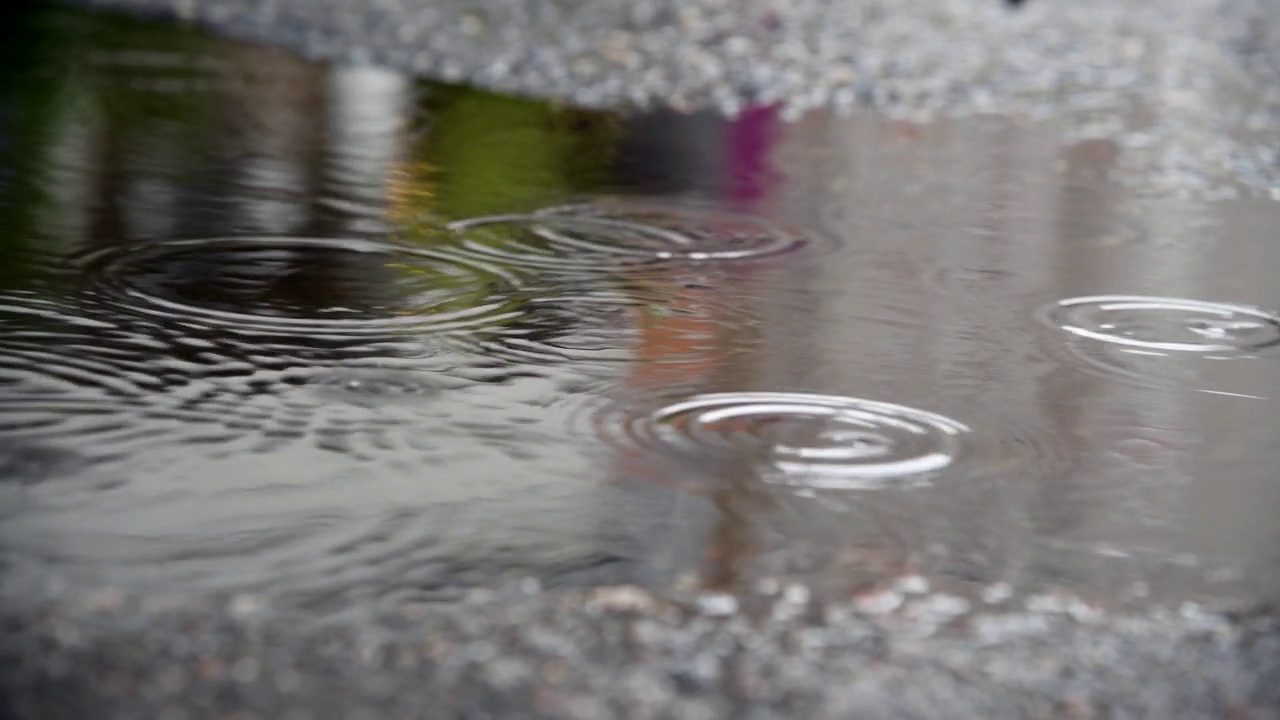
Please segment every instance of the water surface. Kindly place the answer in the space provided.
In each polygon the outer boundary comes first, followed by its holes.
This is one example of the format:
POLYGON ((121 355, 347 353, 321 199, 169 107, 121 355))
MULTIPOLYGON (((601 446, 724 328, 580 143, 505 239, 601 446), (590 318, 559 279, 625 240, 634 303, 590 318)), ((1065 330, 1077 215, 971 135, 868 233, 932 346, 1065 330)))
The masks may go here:
POLYGON ((283 52, 120 18, 49 11, 24 15, 6 33, 0 117, 0 542, 6 587, 18 593, 109 584, 147 591, 251 590, 327 613, 359 604, 448 600, 471 588, 532 575, 549 587, 610 582, 736 590, 767 578, 797 579, 838 598, 917 572, 938 588, 986 598, 1062 589, 1106 603, 1273 597, 1278 592, 1280 484, 1272 461, 1280 440, 1280 326, 1275 204, 1140 198, 1106 180, 1124 153, 1102 140, 1062 147, 1050 129, 998 116, 928 124, 816 113, 790 124, 768 105, 729 119, 707 114, 592 112, 421 81, 376 68, 311 65, 283 52))

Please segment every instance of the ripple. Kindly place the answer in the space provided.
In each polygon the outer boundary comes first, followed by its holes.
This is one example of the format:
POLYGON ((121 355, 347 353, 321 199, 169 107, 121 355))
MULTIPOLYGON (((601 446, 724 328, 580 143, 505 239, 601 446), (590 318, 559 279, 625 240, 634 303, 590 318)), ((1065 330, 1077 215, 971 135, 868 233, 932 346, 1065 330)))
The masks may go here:
POLYGON ((1278 381, 1268 363, 1255 363, 1258 353, 1280 345, 1280 317, 1252 306, 1159 297, 1114 295, 1071 298, 1043 308, 1039 314, 1045 324, 1068 334, 1054 349, 1070 366, 1081 368, 1093 374, 1144 387, 1179 387, 1205 393, 1254 398, 1278 381))
POLYGON ((32 293, 6 293, 0 297, 0 391, 0 438, 10 441, 76 440, 76 445, 110 454, 117 453, 135 430, 119 420, 123 413, 143 402, 159 385, 145 364, 150 347, 121 348, 120 343, 129 337, 114 325, 81 314, 76 307, 32 293))
POLYGON ((445 383, 432 382, 419 371, 378 368, 339 368, 312 380, 310 384, 315 390, 318 398, 367 407, 379 407, 389 404, 414 403, 435 398, 446 389, 445 383))
MULTIPOLYGON (((474 439, 460 424, 475 412, 485 384, 501 384, 507 379, 498 371, 482 372, 474 368, 481 362, 469 355, 443 353, 425 358, 370 357, 365 359, 312 357, 299 363, 284 358, 255 364, 229 361, 190 375, 185 385, 172 388, 147 409, 148 415, 186 427, 204 428, 213 440, 192 453, 198 458, 222 458, 247 452, 268 456, 284 452, 305 454, 318 449, 361 463, 406 467, 423 462, 436 462, 451 449, 464 448, 474 439)), ((497 417, 493 421, 496 427, 511 417, 497 417)))
POLYGON ((800 250, 814 242, 809 235, 773 226, 761 219, 705 208, 667 205, 636 200, 610 200, 554 206, 530 213, 487 216, 455 221, 448 226, 462 237, 461 248, 470 256, 504 264, 545 270, 576 271, 613 270, 685 262, 746 261, 775 256, 800 250))
POLYGON ((872 489, 882 487, 927 484, 933 474, 953 464, 965 451, 966 426, 942 415, 891 403, 821 394, 769 392, 735 392, 698 395, 625 420, 615 410, 595 418, 595 427, 614 445, 706 459, 743 456, 761 460, 767 469, 765 478, 773 482, 817 489, 872 489))
POLYGON ((1078 337, 1135 349, 1171 353, 1229 354, 1255 351, 1280 345, 1280 316, 1250 306, 1173 298, 1145 296, 1105 295, 1072 298, 1060 301, 1044 309, 1041 314, 1046 322, 1078 337))
POLYGON ((445 352, 442 344, 423 357, 395 357, 383 343, 351 342, 272 345, 239 341, 216 331, 175 339, 156 326, 115 314, 92 302, 70 304, 32 294, 12 293, 0 296, 0 441, 72 445, 90 461, 118 462, 133 467, 173 448, 197 463, 249 453, 263 456, 292 447, 291 452, 314 448, 336 451, 364 460, 405 454, 405 446, 435 451, 434 439, 449 432, 449 418, 461 407, 433 402, 444 392, 474 387, 486 379, 464 376, 468 365, 479 362, 473 353, 445 352))
POLYGON ((532 289, 525 316, 487 339, 481 347, 493 357, 536 364, 573 362, 584 368, 593 363, 714 361, 730 352, 730 346, 742 344, 741 331, 754 327, 761 321, 746 288, 690 276, 675 278, 654 274, 630 278, 628 282, 586 280, 569 285, 552 284, 532 289))
POLYGON ((224 237, 129 244, 84 254, 79 259, 89 285, 118 311, 239 334, 266 334, 320 338, 366 337, 389 334, 464 331, 495 326, 520 315, 517 280, 500 269, 430 249, 367 240, 288 237, 224 237))
POLYGON ((443 352, 426 357, 352 356, 353 347, 377 352, 380 344, 344 343, 298 355, 294 344, 251 344, 208 331, 179 346, 152 324, 102 313, 95 303, 70 304, 29 296, 0 295, 0 470, 8 470, 0 536, 7 552, 30 565, 34 576, 89 577, 145 586, 258 589, 312 603, 332 594, 336 607, 350 607, 352 596, 414 590, 424 596, 495 580, 507 567, 551 573, 599 550, 591 541, 599 532, 577 498, 595 488, 555 416, 576 392, 567 386, 470 352, 443 352))
MULTIPOLYGON (((34 293, 0 293, 0 441, 74 445, 89 461, 118 463, 130 470, 175 451, 195 465, 237 457, 325 451, 359 463, 407 467, 472 447, 506 456, 529 451, 511 423, 529 419, 510 406, 490 407, 493 385, 507 386, 501 396, 510 401, 527 390, 534 418, 561 399, 546 379, 520 365, 478 353, 474 343, 415 343, 406 348, 377 336, 346 337, 337 342, 319 342, 310 335, 289 336, 276 343, 183 321, 169 326, 125 314, 118 305, 77 296, 74 302, 53 300, 34 293)), ((167 459, 158 473, 174 469, 167 459)))

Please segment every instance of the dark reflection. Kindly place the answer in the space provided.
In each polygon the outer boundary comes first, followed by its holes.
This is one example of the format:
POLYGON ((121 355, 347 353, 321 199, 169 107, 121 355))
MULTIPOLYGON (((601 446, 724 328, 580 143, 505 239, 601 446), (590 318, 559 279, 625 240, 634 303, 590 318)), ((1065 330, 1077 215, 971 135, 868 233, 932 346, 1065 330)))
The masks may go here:
MULTIPOLYGON (((1132 198, 1106 180, 1124 151, 1101 141, 1060 148, 1048 130, 995 118, 929 124, 817 113, 788 124, 768 105, 735 117, 593 112, 413 80, 378 68, 313 65, 281 52, 107 15, 47 10, 13 15, 0 60, 0 471, 0 545, 15 588, 41 577, 152 588, 265 590, 325 612, 371 602, 427 602, 530 573, 549 585, 631 581, 737 592, 768 576, 800 580, 841 597, 918 572, 937 587, 978 597, 998 583, 1026 593, 1058 587, 1118 602, 1275 593, 1277 489, 1264 468, 1279 440, 1274 408, 1280 377, 1274 352, 1208 353, 1200 345, 1251 332, 1234 317, 1180 325, 1159 352, 1132 353, 1100 324, 1090 336, 1045 320, 1042 309, 1064 299, 1129 293, 1280 308, 1270 231, 1278 212, 1269 204, 1206 205, 1132 198), (674 424, 660 411, 699 394, 769 392, 894 404, 938 418, 946 443, 891 414, 763 401, 749 422, 716 410, 674 424), (724 212, 750 213, 764 224, 738 222, 724 212)), ((1146 342, 1178 322, 1125 321, 1146 342)))
POLYGON ((57 84, 43 81, 37 68, 45 68, 58 61, 58 51, 51 45, 41 41, 49 31, 50 19, 41 15, 20 13, 7 8, 0 17, 4 21, 0 33, 0 63, 7 71, 7 82, 0 84, 0 224, 5 234, 5 242, 0 244, 0 284, 7 288, 24 287, 34 280, 32 235, 40 218, 40 207, 45 198, 42 188, 33 178, 40 169, 43 154, 47 153, 56 128, 47 120, 55 114, 59 94, 57 84))

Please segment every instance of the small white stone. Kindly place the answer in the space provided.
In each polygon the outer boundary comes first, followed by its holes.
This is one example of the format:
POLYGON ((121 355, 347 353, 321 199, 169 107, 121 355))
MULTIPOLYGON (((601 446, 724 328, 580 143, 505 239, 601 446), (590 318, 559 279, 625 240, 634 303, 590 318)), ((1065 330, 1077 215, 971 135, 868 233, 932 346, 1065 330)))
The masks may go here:
POLYGON ((931 586, 928 580, 924 577, 917 574, 902 576, 895 584, 895 589, 899 592, 910 595, 920 595, 929 592, 931 586))
POLYGON ((981 596, 982 601, 987 604, 998 604, 1006 601, 1012 597, 1013 589, 1009 583, 1003 582, 998 582, 990 585, 983 589, 981 596))
POLYGON ((228 611, 231 616, 238 620, 244 620, 261 613, 264 608, 264 604, 258 597, 248 594, 240 594, 232 598, 228 606, 228 611))
POLYGON ((1032 595, 1026 599, 1025 604, 1028 611, 1036 613, 1055 614, 1060 614, 1066 612, 1068 608, 1067 602, 1061 596, 1050 594, 1032 595))
POLYGON ((725 617, 735 614, 738 609, 738 602, 735 597, 726 593, 708 593, 698 598, 698 610, 705 615, 715 617, 725 617))
POLYGON ((1082 600, 1077 598, 1072 600, 1068 603, 1067 612, 1069 616, 1077 622, 1082 623, 1090 623, 1095 622, 1101 619, 1104 614, 1098 609, 1091 606, 1082 600))
POLYGON ((854 604, 861 612, 873 615, 882 615, 892 612, 901 606, 904 601, 904 595, 895 591, 881 591, 860 595, 855 599, 854 604))
POLYGON ((1195 629, 1201 631, 1217 631, 1227 628, 1227 623, 1223 617, 1194 602, 1184 602, 1179 609, 1179 615, 1195 629))
POLYGON ((808 603, 811 596, 808 588, 799 584, 791 584, 786 587, 783 596, 786 602, 795 605, 802 605, 808 603))
POLYGON ((588 601, 589 605, 610 612, 639 614, 650 612, 655 604, 653 596, 648 592, 640 587, 628 585, 599 588, 590 594, 588 601))
POLYGON ((971 607, 970 601, 958 596, 946 594, 938 594, 921 601, 921 609, 929 613, 950 618, 961 615, 969 611, 971 607))

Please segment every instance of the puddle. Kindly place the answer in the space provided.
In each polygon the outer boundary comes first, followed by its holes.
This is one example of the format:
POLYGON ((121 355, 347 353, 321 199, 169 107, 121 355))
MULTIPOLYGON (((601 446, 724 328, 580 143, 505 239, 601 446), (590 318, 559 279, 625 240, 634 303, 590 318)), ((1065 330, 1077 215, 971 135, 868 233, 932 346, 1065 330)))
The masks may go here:
POLYGON ((1082 152, 1035 125, 990 118, 919 123, 817 112, 786 123, 767 105, 730 120, 711 114, 593 112, 413 80, 386 70, 310 64, 285 53, 111 16, 60 14, 7 56, 21 69, 0 93, 0 548, 11 594, 114 584, 147 591, 252 590, 327 613, 370 602, 448 601, 469 589, 532 575, 545 587, 613 582, 732 591, 763 581, 799 580, 820 593, 848 597, 906 574, 968 603, 1064 590, 1104 603, 1276 597, 1280 491, 1268 464, 1280 439, 1279 285, 1280 247, 1270 241, 1280 207, 1263 201, 1200 202, 1136 195, 1105 180, 1126 151, 1082 152), (42 55, 66 31, 86 52, 42 55))

